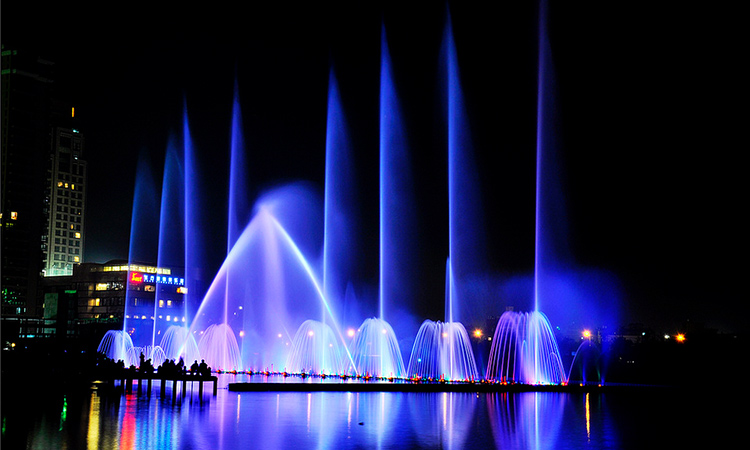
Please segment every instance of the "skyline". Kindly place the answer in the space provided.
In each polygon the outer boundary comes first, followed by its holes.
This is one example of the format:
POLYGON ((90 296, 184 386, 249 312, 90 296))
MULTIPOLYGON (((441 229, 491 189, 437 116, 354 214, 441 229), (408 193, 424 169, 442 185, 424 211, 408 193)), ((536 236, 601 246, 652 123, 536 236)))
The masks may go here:
MULTIPOLYGON (((256 12, 259 21, 241 29, 242 19, 213 11, 202 16, 212 24, 197 31, 191 26, 199 19, 186 11, 167 27, 167 15, 131 22, 139 13, 126 11, 113 23, 90 23, 75 29, 54 28, 81 11, 57 11, 45 20, 24 21, 23 6, 3 2, 3 45, 36 47, 40 53, 49 52, 71 90, 86 139, 86 156, 90 169, 85 262, 127 257, 128 230, 113 231, 112 224, 129 225, 137 152, 147 149, 158 168, 171 133, 179 129, 185 104, 196 146, 211 153, 218 175, 227 170, 232 93, 236 79, 239 86, 253 197, 280 181, 304 180, 321 189, 324 174, 327 79, 331 65, 336 74, 357 153, 363 228, 368 228, 378 203, 370 191, 377 188, 377 102, 380 26, 385 25, 410 137, 424 222, 436 231, 435 250, 424 254, 440 292, 444 275, 447 220, 442 193, 446 161, 440 142, 436 70, 445 17, 444 7, 405 11, 379 3, 333 15, 317 10, 295 11, 286 17, 273 8, 256 12), (132 35, 131 23, 140 23, 144 33, 132 35)), ((573 255, 579 265, 614 274, 622 285, 625 316, 647 323, 701 321, 724 332, 748 327, 739 313, 738 267, 726 267, 734 251, 740 201, 739 166, 731 160, 735 137, 727 106, 733 89, 731 49, 720 32, 718 11, 701 18, 702 11, 680 11, 688 20, 668 22, 674 12, 665 7, 645 15, 636 6, 624 11, 592 3, 551 7, 550 28, 561 122, 558 133, 573 255), (705 27, 701 33, 691 24, 698 19, 705 27)), ((493 15, 475 5, 450 5, 482 188, 490 265, 497 274, 524 274, 533 264, 537 28, 536 6, 508 6, 493 15)), ((222 236, 215 244, 223 249, 226 241, 222 236)))

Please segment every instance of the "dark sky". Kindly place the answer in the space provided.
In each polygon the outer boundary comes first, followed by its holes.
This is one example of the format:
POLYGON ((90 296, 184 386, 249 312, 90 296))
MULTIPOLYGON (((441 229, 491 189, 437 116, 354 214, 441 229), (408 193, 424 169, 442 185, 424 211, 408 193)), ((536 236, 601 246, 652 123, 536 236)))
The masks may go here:
MULTIPOLYGON (((327 83, 331 63, 336 69, 361 170, 360 183, 365 187, 376 182, 379 56, 381 23, 385 24, 416 163, 419 193, 444 190, 443 161, 436 156, 436 69, 445 19, 444 5, 416 8, 376 1, 354 9, 345 2, 324 7, 184 6, 171 10, 127 4, 114 11, 109 4, 93 7, 61 5, 46 9, 18 0, 2 2, 2 40, 5 47, 31 48, 57 62, 59 83, 72 97, 87 143, 89 170, 86 259, 99 262, 126 257, 136 161, 140 151, 147 150, 159 165, 170 133, 179 131, 185 102, 196 144, 219 168, 226 165, 233 86, 237 78, 243 107, 245 137, 253 159, 251 174, 258 192, 276 183, 301 179, 320 185, 323 177, 327 83)), ((739 70, 740 50, 736 11, 636 2, 584 2, 551 2, 549 28, 556 86, 557 132, 572 252, 578 265, 614 273, 622 282, 625 318, 656 324, 680 324, 688 319, 727 331, 748 329, 742 294, 739 290, 741 249, 739 212, 748 205, 738 156, 747 143, 741 138, 736 105, 743 104, 739 70)), ((507 4, 489 9, 484 2, 458 2, 450 7, 482 191, 491 267, 505 274, 521 273, 532 268, 537 41, 537 7, 507 4)), ((376 211, 377 205, 363 200, 362 211, 376 211)), ((437 266, 445 265, 441 242, 437 266)))

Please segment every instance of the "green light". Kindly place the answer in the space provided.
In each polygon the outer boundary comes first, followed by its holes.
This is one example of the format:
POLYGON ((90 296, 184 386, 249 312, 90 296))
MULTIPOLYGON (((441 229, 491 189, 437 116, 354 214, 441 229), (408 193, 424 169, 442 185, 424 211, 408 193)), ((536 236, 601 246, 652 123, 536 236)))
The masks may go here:
POLYGON ((67 399, 65 396, 64 399, 63 406, 60 419, 60 424, 59 431, 63 431, 63 426, 66 420, 67 414, 67 399))

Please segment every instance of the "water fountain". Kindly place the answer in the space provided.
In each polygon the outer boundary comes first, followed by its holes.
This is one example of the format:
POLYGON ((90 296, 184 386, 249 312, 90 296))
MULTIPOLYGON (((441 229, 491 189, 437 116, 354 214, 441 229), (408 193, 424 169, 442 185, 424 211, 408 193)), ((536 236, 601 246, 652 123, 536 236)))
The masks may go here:
POLYGON ((539 310, 541 301, 553 303, 556 292, 547 286, 560 263, 556 258, 559 254, 557 247, 565 245, 567 237, 560 229, 562 222, 561 203, 555 174, 558 168, 554 163, 555 152, 553 148, 554 142, 552 131, 554 109, 549 103, 552 99, 551 59, 546 31, 546 5, 542 2, 539 20, 538 80, 537 107, 537 144, 535 251, 533 310, 529 312, 506 311, 499 319, 492 342, 486 377, 492 381, 534 384, 560 384, 567 381, 563 367, 555 335, 546 315, 539 310))
POLYGON ((561 384, 567 380, 565 374, 555 336, 546 316, 539 311, 527 312, 506 311, 500 318, 495 331, 486 374, 487 379, 508 383, 539 384, 561 384))
MULTIPOLYGON (((184 324, 160 323, 156 304, 146 305, 147 310, 126 309, 125 330, 108 333, 99 348, 109 356, 133 362, 140 352, 153 359, 204 360, 216 370, 261 370, 358 375, 381 377, 462 380, 479 380, 483 374, 478 370, 470 338, 461 320, 463 301, 457 288, 466 273, 476 269, 480 236, 479 208, 471 201, 477 193, 466 114, 450 24, 444 38, 447 114, 449 253, 446 264, 445 321, 425 320, 417 333, 406 368, 394 327, 385 319, 394 316, 393 307, 412 295, 402 281, 408 273, 409 232, 414 206, 410 193, 409 153, 384 30, 381 37, 379 209, 379 272, 376 316, 367 318, 346 338, 342 330, 343 304, 356 300, 348 271, 357 252, 352 236, 355 220, 351 217, 353 185, 347 127, 335 76, 330 72, 327 125, 325 189, 322 208, 316 191, 305 183, 294 183, 270 190, 257 199, 250 215, 238 95, 235 88, 231 137, 226 257, 199 302, 195 302, 196 290, 189 286, 183 308, 184 324)), ((555 301, 542 295, 549 242, 545 240, 550 217, 544 215, 542 180, 547 149, 544 135, 546 108, 543 102, 548 96, 544 62, 548 53, 540 49, 537 157, 537 226, 534 307, 531 313, 506 312, 497 323, 485 379, 521 383, 563 383, 566 379, 552 327, 540 308, 540 300, 555 301)), ((187 284, 195 283, 202 251, 196 221, 187 219, 197 207, 193 200, 201 180, 185 113, 181 155, 176 144, 170 143, 163 181, 158 252, 158 264, 184 266, 187 284), (175 240, 168 240, 166 229, 181 229, 175 240)), ((137 192, 137 200, 148 196, 137 192)), ((542 34, 540 46, 546 45, 542 34)))

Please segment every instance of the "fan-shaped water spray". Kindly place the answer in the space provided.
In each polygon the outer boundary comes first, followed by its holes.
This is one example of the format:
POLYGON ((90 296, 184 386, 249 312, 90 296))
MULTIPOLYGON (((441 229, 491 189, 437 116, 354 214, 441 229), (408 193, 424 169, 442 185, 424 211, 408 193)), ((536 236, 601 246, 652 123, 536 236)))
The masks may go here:
POLYGON ((173 325, 167 329, 161 339, 160 346, 164 353, 166 358, 172 360, 179 360, 181 357, 186 364, 201 359, 197 343, 193 335, 189 334, 187 327, 173 325))
POLYGON ((554 333, 547 317, 539 311, 529 312, 506 311, 499 319, 493 338, 486 375, 487 379, 499 382, 534 384, 558 384, 565 383, 566 379, 554 333))
POLYGON ((211 325, 204 331, 198 344, 199 353, 208 366, 215 370, 222 370, 226 371, 237 370, 242 370, 242 365, 239 348, 234 332, 228 324, 223 323, 211 325))
POLYGON ((350 350, 356 370, 359 374, 380 377, 404 377, 406 374, 400 349, 394 331, 388 322, 378 318, 367 318, 362 324, 357 331, 350 345, 350 350))
POLYGON ((298 329, 292 341, 291 349, 285 366, 287 370, 297 373, 336 374, 343 373, 341 350, 338 339, 331 327, 324 323, 312 320, 306 320, 298 329))
POLYGON ((453 380, 478 380, 478 374, 469 336, 464 326, 457 322, 434 322, 426 319, 421 326, 417 334, 409 362, 407 373, 410 378, 414 377, 453 380))
POLYGON ((128 353, 133 347, 133 343, 129 334, 122 330, 110 330, 105 333, 97 349, 98 352, 115 361, 121 360, 127 363, 127 357, 128 353))

